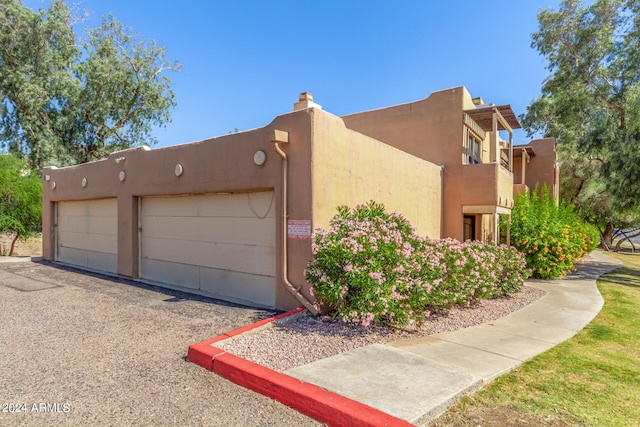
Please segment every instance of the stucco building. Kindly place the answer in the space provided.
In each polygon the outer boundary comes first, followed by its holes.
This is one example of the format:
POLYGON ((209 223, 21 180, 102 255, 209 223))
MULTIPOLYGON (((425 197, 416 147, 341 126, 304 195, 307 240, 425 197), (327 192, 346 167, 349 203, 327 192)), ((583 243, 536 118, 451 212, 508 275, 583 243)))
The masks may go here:
POLYGON ((434 93, 422 101, 340 117, 323 110, 307 92, 301 95, 292 112, 280 115, 265 127, 193 143, 151 150, 143 147, 113 153, 107 159, 60 169, 51 167, 43 169, 43 255, 46 259, 238 302, 286 310, 313 301, 303 271, 311 256, 311 233, 318 226, 327 227, 338 205, 353 205, 373 200, 405 215, 423 236, 499 241, 498 217, 510 214, 515 192, 545 181, 557 195, 558 173, 553 139, 533 141, 526 146, 512 146, 512 131, 520 126, 510 106, 491 106, 471 97, 463 86, 434 93))

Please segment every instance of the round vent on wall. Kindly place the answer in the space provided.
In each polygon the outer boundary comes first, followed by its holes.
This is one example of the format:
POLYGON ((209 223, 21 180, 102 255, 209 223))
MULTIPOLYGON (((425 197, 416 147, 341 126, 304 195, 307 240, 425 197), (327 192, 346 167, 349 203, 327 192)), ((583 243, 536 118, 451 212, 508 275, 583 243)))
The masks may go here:
POLYGON ((267 156, 265 152, 261 150, 259 150, 255 152, 254 157, 254 162, 257 166, 261 166, 266 162, 267 156))

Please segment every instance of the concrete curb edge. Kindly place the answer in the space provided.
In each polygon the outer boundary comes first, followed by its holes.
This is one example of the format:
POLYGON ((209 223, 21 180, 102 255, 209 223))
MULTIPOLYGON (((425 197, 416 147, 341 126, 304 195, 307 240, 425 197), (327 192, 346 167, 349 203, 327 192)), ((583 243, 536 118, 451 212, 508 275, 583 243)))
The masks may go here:
POLYGON ((285 313, 239 328, 190 346, 187 355, 187 360, 215 373, 237 384, 280 402, 308 416, 332 426, 366 427, 399 426, 413 426, 412 424, 383 412, 310 383, 306 383, 297 379, 270 369, 227 352, 214 346, 215 343, 301 312, 305 307, 300 307, 285 313))

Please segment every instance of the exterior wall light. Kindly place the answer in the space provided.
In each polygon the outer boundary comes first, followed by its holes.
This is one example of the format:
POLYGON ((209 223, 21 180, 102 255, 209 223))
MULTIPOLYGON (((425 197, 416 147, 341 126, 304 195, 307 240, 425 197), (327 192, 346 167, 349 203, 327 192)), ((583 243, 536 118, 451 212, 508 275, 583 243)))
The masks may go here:
POLYGON ((266 162, 267 156, 265 152, 261 150, 259 150, 255 152, 253 160, 254 162, 257 166, 261 166, 266 162))
POLYGON ((81 185, 84 189, 87 186, 88 182, 86 177, 83 177, 81 181, 81 185))
POLYGON ((51 189, 54 190, 56 189, 56 185, 57 186, 55 181, 52 181, 51 184, 51 189))
POLYGON ((183 173, 183 166, 179 163, 175 165, 174 172, 174 173, 176 177, 180 177, 183 173))
POLYGON ((118 177, 121 182, 125 181, 126 177, 126 175, 125 171, 120 171, 118 177))

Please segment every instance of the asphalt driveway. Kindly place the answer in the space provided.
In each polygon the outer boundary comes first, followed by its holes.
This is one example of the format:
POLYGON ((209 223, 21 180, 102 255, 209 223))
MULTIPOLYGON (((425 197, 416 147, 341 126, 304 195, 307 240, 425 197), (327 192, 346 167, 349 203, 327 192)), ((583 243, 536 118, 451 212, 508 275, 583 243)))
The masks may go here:
POLYGON ((272 316, 274 312, 238 306, 217 301, 39 262, 0 263, 0 425, 198 425, 221 426, 316 426, 317 422, 279 403, 236 385, 185 360, 188 346, 232 329, 272 316))

